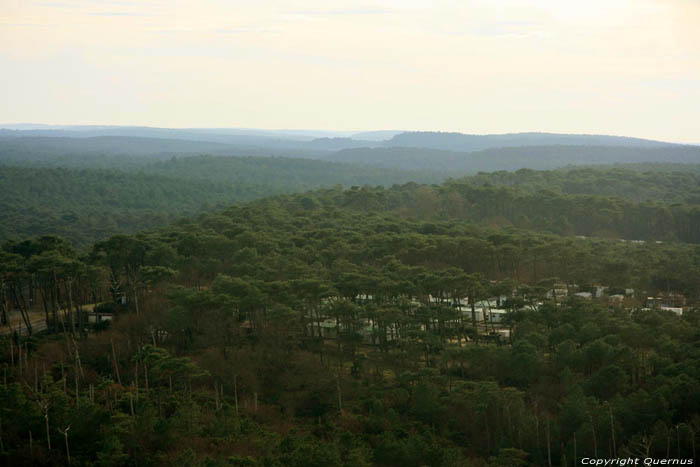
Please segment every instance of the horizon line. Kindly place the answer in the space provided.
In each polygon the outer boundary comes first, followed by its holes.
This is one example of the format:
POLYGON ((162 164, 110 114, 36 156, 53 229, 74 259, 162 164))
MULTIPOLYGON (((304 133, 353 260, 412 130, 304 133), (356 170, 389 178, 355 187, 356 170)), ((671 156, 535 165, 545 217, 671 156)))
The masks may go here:
POLYGON ((534 130, 482 133, 468 133, 464 131, 454 130, 396 129, 331 129, 309 128, 270 128, 239 126, 157 126, 133 124, 99 124, 95 123, 83 124, 65 124, 28 122, 6 122, 0 123, 0 130, 19 131, 25 131, 42 130, 42 128, 10 128, 14 126, 43 126, 47 130, 69 130, 78 127, 105 128, 138 128, 160 130, 230 130, 276 132, 309 132, 347 134, 346 137, 353 134, 364 133, 390 132, 405 133, 437 133, 458 134, 472 136, 497 136, 527 134, 539 134, 581 136, 597 136, 638 139, 672 144, 687 145, 700 145, 700 142, 656 139, 652 137, 640 136, 633 136, 609 133, 565 132, 534 130))

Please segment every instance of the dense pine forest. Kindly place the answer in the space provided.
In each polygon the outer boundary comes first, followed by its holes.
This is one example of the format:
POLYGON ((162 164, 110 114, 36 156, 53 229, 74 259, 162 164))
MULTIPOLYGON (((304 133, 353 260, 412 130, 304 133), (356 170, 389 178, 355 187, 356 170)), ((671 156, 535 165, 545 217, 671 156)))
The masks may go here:
POLYGON ((52 236, 5 242, 1 252, 2 318, 12 331, 2 335, 3 384, 0 391, 2 456, 6 465, 64 465, 70 456, 71 465, 154 465, 323 466, 332 465, 487 466, 576 465, 583 457, 624 456, 694 458, 700 421, 698 336, 700 332, 700 247, 680 229, 681 219, 697 223, 697 207, 664 205, 664 200, 680 201, 676 183, 693 183, 690 175, 666 174, 656 179, 649 174, 615 169, 616 177, 644 180, 658 190, 653 201, 634 202, 637 191, 619 184, 613 197, 578 193, 567 185, 573 177, 588 183, 611 173, 586 170, 580 172, 487 174, 438 186, 411 184, 388 188, 335 188, 253 201, 147 232, 114 236, 77 251, 68 241, 52 236), (623 241, 627 222, 638 217, 636 241, 623 241), (657 224, 658 209, 670 213, 668 230, 657 224), (567 233, 554 227, 570 221, 567 233), (590 238, 554 234, 591 234, 590 238))
MULTIPOLYGON (((700 312, 700 174, 694 148, 633 140, 637 147, 529 146, 460 153, 421 148, 378 148, 298 153, 280 143, 264 148, 244 148, 216 141, 157 140, 152 138, 11 138, 0 141, 0 331, 0 455, 4 465, 361 466, 574 466, 586 458, 621 457, 694 459, 700 423, 700 312), (479 172, 484 166, 524 170, 479 172)), ((342 138, 326 138, 315 146, 353 145, 342 138)), ((489 143, 447 135, 452 142, 489 143)))
POLYGON ((335 186, 384 186, 388 192, 361 192, 358 197, 390 211, 404 210, 433 218, 459 218, 482 225, 509 226, 568 235, 600 236, 639 240, 698 242, 698 172, 700 153, 695 146, 653 145, 649 147, 537 146, 494 149, 472 153, 452 153, 421 148, 358 149, 349 151, 366 154, 359 160, 342 151, 320 156, 331 160, 304 159, 284 149, 279 157, 263 157, 277 148, 243 148, 215 142, 104 136, 92 138, 0 138, 0 240, 19 240, 28 236, 59 235, 79 248, 117 233, 129 233, 165 225, 185 217, 218 210, 234 202, 244 202, 268 196, 335 186), (485 168, 551 167, 594 162, 637 161, 633 164, 596 166, 589 169, 571 167, 548 171, 525 169, 514 172, 476 173, 485 168), (438 184, 451 177, 451 182, 441 187, 394 186, 412 182, 420 184, 438 184), (387 164, 382 152, 390 151, 393 162, 387 164), (659 164, 644 162, 653 159, 673 161, 659 164), (211 151, 214 155, 200 155, 196 151, 211 151))
POLYGON ((389 169, 379 170, 338 163, 286 158, 203 156, 175 157, 166 160, 154 161, 141 157, 87 155, 82 157, 72 156, 58 159, 59 166, 0 166, 0 241, 48 234, 61 235, 80 247, 115 233, 131 233, 141 229, 163 226, 180 218, 222 208, 234 202, 241 202, 272 195, 335 185, 390 185, 415 180, 426 182, 442 180, 443 176, 433 173, 420 173, 389 169))

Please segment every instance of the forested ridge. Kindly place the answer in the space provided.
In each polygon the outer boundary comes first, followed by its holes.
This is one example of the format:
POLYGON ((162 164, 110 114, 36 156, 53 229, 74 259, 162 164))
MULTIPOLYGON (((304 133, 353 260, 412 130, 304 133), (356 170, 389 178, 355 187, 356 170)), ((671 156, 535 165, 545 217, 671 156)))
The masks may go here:
MULTIPOLYGON (((258 144, 225 144, 214 141, 125 136, 70 137, 39 137, 33 136, 3 137, 0 129, 0 162, 10 165, 72 166, 91 167, 116 158, 125 161, 136 158, 159 160, 170 158, 206 154, 229 156, 285 157, 319 159, 386 168, 428 172, 450 172, 454 175, 476 174, 481 171, 517 170, 523 168, 550 170, 569 165, 623 164, 638 163, 673 163, 700 164, 700 145, 676 145, 652 141, 581 135, 465 135, 435 134, 428 139, 477 138, 477 145, 420 144, 424 135, 417 133, 417 140, 407 132, 389 141, 362 142, 347 138, 321 138, 311 141, 290 140, 287 145, 282 141, 270 138, 253 138, 258 144)), ((198 132, 201 137, 212 136, 206 132, 198 132)))
MULTIPOLYGON (((373 211, 391 213, 412 219, 433 220, 458 219, 493 227, 514 227, 571 236, 586 236, 616 238, 623 240, 700 242, 700 207, 694 198, 689 199, 693 204, 650 202, 637 203, 620 198, 590 194, 575 194, 558 193, 550 189, 535 190, 506 186, 484 185, 467 178, 466 181, 452 180, 440 185, 420 185, 411 183, 389 188, 358 188, 343 192, 323 192, 307 197, 308 203, 337 204, 361 212, 373 211)), ((584 190, 591 194, 596 188, 590 187, 584 190)), ((662 190, 663 182, 657 186, 662 190)))
MULTIPOLYGON (((180 218, 221 208, 233 202, 241 202, 287 192, 301 192, 318 187, 338 185, 365 187, 344 195, 348 207, 361 210, 374 209, 420 219, 461 219, 483 225, 521 228, 567 235, 598 236, 630 240, 700 242, 700 178, 693 172, 649 172, 620 168, 572 168, 553 171, 525 170, 484 174, 450 180, 442 185, 418 185, 407 180, 439 181, 443 176, 433 172, 406 172, 389 169, 381 170, 314 160, 282 158, 197 156, 175 158, 143 164, 139 158, 135 165, 122 170, 26 167, 0 167, 0 190, 3 194, 0 215, 0 239, 21 238, 34 235, 58 234, 78 245, 84 245, 111 234, 161 226, 180 218)), ((326 202, 317 194, 311 194, 310 201, 326 202)))
POLYGON ((206 155, 197 157, 184 157, 155 162, 142 170, 148 173, 179 177, 187 177, 235 183, 255 181, 261 184, 283 187, 288 191, 301 191, 324 186, 343 185, 347 187, 354 185, 387 186, 406 183, 410 181, 422 183, 440 183, 446 175, 436 172, 405 171, 398 169, 371 169, 355 165, 307 159, 247 157, 215 157, 206 155))
POLYGON ((406 170, 422 170, 449 171, 454 174, 463 175, 505 170, 511 171, 526 168, 540 170, 549 170, 571 165, 594 165, 640 163, 673 163, 696 164, 700 163, 700 146, 678 146, 674 145, 655 147, 593 146, 551 145, 546 146, 497 147, 470 152, 461 152, 435 148, 403 147, 369 148, 346 149, 321 156, 325 159, 385 168, 398 168, 406 170))
POLYGON ((291 149, 287 148, 268 148, 252 146, 233 145, 207 141, 194 141, 162 138, 113 136, 79 137, 4 137, 0 136, 0 162, 10 165, 30 165, 76 167, 91 167, 98 166, 106 160, 110 164, 114 159, 135 161, 139 159, 142 165, 154 160, 168 159, 172 157, 189 157, 205 154, 242 157, 250 156, 269 157, 290 157, 315 158, 325 153, 324 151, 291 149))
POLYGON ((386 144, 397 147, 416 147, 468 152, 497 148, 535 146, 606 146, 611 147, 618 146, 628 148, 645 148, 671 146, 673 144, 646 139, 606 135, 567 134, 534 132, 498 134, 486 134, 480 135, 451 132, 411 131, 401 133, 392 137, 386 144))
POLYGON ((583 194, 622 198, 635 202, 661 202, 671 204, 700 204, 700 165, 672 165, 668 167, 660 163, 658 168, 652 164, 612 167, 601 166, 588 168, 572 167, 550 171, 539 171, 528 169, 523 169, 513 172, 502 171, 489 173, 480 173, 476 175, 457 179, 458 182, 479 186, 505 186, 529 193, 545 190, 550 190, 558 193, 572 195, 583 194))
POLYGON ((557 236, 528 230, 480 227, 457 216, 434 218, 421 211, 422 191, 439 198, 453 194, 451 183, 441 187, 409 185, 392 189, 328 189, 255 201, 149 232, 111 237, 80 254, 65 241, 51 237, 4 243, 0 252, 2 315, 21 316, 23 333, 0 337, 5 378, 0 389, 2 456, 7 465, 64 465, 70 455, 71 465, 404 466, 490 466, 575 465, 584 457, 694 457, 700 422, 698 337, 700 333, 700 246, 683 243, 637 243, 557 236), (682 315, 646 306, 647 295, 684 302, 682 315), (95 303, 101 313, 116 312, 111 321, 91 324, 85 305, 95 303), (602 284, 609 289, 601 298, 582 299, 573 292, 594 290, 602 284), (492 306, 505 315, 499 323, 476 318, 475 310, 489 315, 492 306), (607 296, 626 296, 624 303, 608 301, 607 296), (43 317, 31 321, 33 306, 43 317))
POLYGON ((256 195, 255 185, 248 185, 240 192, 236 192, 230 187, 220 183, 192 180, 173 179, 155 175, 125 173, 111 170, 68 169, 58 168, 21 168, 0 166, 0 191, 3 195, 0 201, 0 238, 4 239, 51 234, 65 236, 81 246, 100 238, 104 238, 117 232, 128 232, 165 225, 183 216, 193 215, 207 209, 222 208, 237 198, 250 199, 256 195))
POLYGON ((338 132, 298 131, 294 132, 269 130, 211 128, 188 129, 139 127, 99 126, 71 126, 48 128, 28 128, 19 126, 14 129, 0 128, 0 154, 3 140, 23 140, 27 143, 36 144, 42 139, 62 148, 72 140, 91 140, 88 145, 95 143, 103 148, 113 147, 118 138, 123 140, 135 150, 141 140, 146 145, 178 151, 182 148, 209 147, 198 151, 236 150, 244 148, 281 151, 289 153, 317 153, 353 148, 382 147, 404 147, 442 149, 463 152, 481 151, 485 149, 509 147, 568 145, 587 146, 610 146, 634 148, 669 147, 674 144, 645 139, 605 135, 537 133, 485 134, 480 135, 444 132, 402 132, 398 131, 358 133, 338 132))
POLYGON ((282 193, 307 190, 323 186, 344 185, 375 185, 401 183, 411 180, 437 181, 441 176, 434 174, 419 174, 388 169, 378 170, 328 162, 285 158, 192 156, 151 162, 146 159, 114 157, 100 160, 104 168, 25 167, 0 166, 0 240, 50 234, 63 236, 77 245, 84 245, 116 233, 127 233, 168 224, 179 218, 222 208, 230 204, 282 193))

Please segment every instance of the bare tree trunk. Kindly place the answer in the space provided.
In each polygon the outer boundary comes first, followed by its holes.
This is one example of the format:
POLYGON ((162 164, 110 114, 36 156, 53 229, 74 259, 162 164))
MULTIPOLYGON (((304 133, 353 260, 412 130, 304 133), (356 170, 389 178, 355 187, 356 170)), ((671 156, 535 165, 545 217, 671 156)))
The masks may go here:
MULTIPOLYGON (((57 320, 57 316, 59 308, 58 300, 59 294, 59 288, 55 268, 53 270, 53 280, 52 295, 54 326, 56 326, 57 320)), ((63 330, 65 333, 65 323, 62 322, 63 330)))
POLYGON ((537 405, 535 405, 535 413, 536 435, 537 453, 538 461, 542 460, 541 459, 541 446, 540 442, 539 421, 539 417, 537 411, 537 405))
POLYGON ((548 467, 552 467, 551 452, 550 428, 550 422, 549 418, 547 418, 546 429, 547 447, 548 467))
POLYGON ((2 325, 8 325, 8 308, 6 296, 5 283, 3 280, 0 284, 0 288, 2 291, 2 300, 0 300, 0 304, 1 316, 0 321, 2 325))
POLYGON ((47 438, 47 442, 48 450, 51 451, 51 442, 50 435, 49 422, 48 407, 48 403, 46 403, 45 406, 45 415, 44 413, 46 432, 47 438))
POLYGON ((79 387, 78 370, 79 369, 75 368, 74 375, 75 388, 75 392, 76 408, 80 408, 80 398, 79 387))
POLYGON ((591 425, 593 440, 594 453, 594 457, 598 458, 597 449, 597 442, 595 428, 595 426, 592 415, 589 411, 589 417, 591 425))
POLYGON ((236 416, 240 415, 239 414, 238 396, 237 385, 237 375, 234 375, 234 399, 236 416))
POLYGON ((475 340, 478 345, 479 340, 479 336, 477 324, 475 307, 474 298, 470 296, 471 307, 472 323, 474 328, 475 336, 475 340))
POLYGON ((137 317, 140 313, 139 305, 138 300, 138 293, 137 286, 134 280, 130 277, 129 278, 130 283, 131 281, 132 291, 133 289, 134 305, 137 317))
POLYGON ((562 442, 560 445, 560 447, 562 454, 564 467, 568 467, 568 460, 566 455, 566 451, 562 442))
POLYGON ((78 346, 73 338, 71 338, 75 351, 75 361, 78 368, 80 372, 80 376, 84 379, 84 372, 82 368, 79 352, 78 346))
POLYGON ((612 443, 613 453, 613 457, 617 457, 616 448, 615 431, 614 420, 611 406, 609 405, 608 404, 610 419, 611 439, 612 443))
POLYGON ((113 362, 118 383, 121 385, 121 380, 119 371, 119 367, 116 355, 115 347, 114 344, 113 339, 110 338, 111 348, 112 352, 113 362))
POLYGON ((28 333, 30 336, 32 333, 32 328, 28 313, 21 290, 21 286, 18 285, 17 287, 13 287, 13 295, 18 307, 28 333), (19 287, 19 291, 17 290, 19 287))
POLYGON ((71 329, 71 334, 74 334, 76 329, 75 321, 73 317, 73 313, 72 286, 72 281, 68 279, 67 283, 68 309, 69 324, 71 329))
POLYGON ((67 392, 67 383, 65 375, 65 371, 63 357, 63 353, 61 353, 61 363, 60 361, 61 367, 61 377, 63 384, 63 391, 65 395, 67 392))
POLYGON ((339 375, 336 375, 336 383, 337 389, 338 405, 339 411, 342 416, 342 398, 339 375))
POLYGON ((69 448, 68 436, 68 432, 70 428, 70 426, 63 430, 58 430, 64 435, 65 441, 66 450, 67 458, 67 464, 69 465, 71 464, 71 460, 69 448))
POLYGON ((688 426, 691 436, 691 441, 692 453, 693 459, 696 459, 695 439, 695 431, 689 426, 688 426))

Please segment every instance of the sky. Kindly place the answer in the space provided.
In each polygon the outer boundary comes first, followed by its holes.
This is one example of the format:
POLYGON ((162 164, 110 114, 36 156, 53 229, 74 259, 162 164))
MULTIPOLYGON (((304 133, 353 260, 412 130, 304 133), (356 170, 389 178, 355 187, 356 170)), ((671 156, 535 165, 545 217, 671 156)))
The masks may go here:
POLYGON ((227 127, 347 130, 440 130, 480 134, 528 131, 613 134, 700 144, 700 0, 304 0, 112 0, 0 0, 0 123, 18 123, 143 125, 165 127, 227 127))

